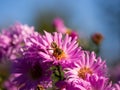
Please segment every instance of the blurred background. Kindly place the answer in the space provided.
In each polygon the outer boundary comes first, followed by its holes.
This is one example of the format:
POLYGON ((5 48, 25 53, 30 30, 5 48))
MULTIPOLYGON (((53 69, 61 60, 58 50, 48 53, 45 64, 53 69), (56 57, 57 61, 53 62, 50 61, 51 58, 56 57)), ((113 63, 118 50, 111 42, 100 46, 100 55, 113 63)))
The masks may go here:
POLYGON ((52 30, 52 22, 54 18, 58 17, 62 18, 65 22, 65 25, 70 28, 77 30, 80 36, 80 38, 84 38, 88 39, 92 37, 90 36, 94 33, 98 32, 102 34, 104 38, 102 44, 101 42, 100 51, 100 55, 103 59, 107 60, 107 64, 110 66, 112 66, 117 63, 120 62, 120 0, 76 0, 72 1, 68 0, 17 0, 19 1, 13 0, 1 0, 0 3, 0 29, 5 28, 15 23, 15 22, 19 22, 23 24, 27 24, 31 26, 35 26, 35 29, 39 31, 40 31, 44 29, 52 30))

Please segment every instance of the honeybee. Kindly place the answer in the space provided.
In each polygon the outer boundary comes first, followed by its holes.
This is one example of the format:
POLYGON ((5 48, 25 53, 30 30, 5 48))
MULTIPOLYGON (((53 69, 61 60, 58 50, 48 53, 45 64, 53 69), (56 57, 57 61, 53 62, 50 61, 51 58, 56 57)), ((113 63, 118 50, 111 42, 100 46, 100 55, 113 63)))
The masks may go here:
POLYGON ((63 50, 59 48, 55 42, 53 42, 51 43, 51 47, 52 47, 54 52, 53 53, 54 56, 56 57, 62 54, 63 52, 63 50))
POLYGON ((54 41, 51 43, 51 47, 54 49, 58 47, 56 43, 54 41))

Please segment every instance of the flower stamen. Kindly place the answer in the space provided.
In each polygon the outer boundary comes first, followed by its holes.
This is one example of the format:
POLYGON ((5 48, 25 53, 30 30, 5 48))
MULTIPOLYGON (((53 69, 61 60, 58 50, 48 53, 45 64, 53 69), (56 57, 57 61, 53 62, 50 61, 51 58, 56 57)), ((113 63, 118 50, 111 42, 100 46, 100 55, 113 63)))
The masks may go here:
POLYGON ((78 72, 78 76, 83 79, 85 79, 87 74, 92 74, 92 72, 90 68, 84 67, 85 68, 81 68, 78 72))
POLYGON ((30 77, 35 80, 41 77, 42 75, 42 70, 39 64, 37 62, 30 70, 30 77))

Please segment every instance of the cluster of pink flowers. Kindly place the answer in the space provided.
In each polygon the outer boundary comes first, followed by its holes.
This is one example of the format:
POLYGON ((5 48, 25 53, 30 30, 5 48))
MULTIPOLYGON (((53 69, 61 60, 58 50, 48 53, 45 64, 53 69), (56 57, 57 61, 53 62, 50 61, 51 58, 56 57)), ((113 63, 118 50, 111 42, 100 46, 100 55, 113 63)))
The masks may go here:
POLYGON ((70 31, 70 33, 67 33, 67 28, 61 20, 57 18, 58 19, 54 20, 54 25, 58 31, 59 32, 48 33, 50 32, 44 31, 44 34, 41 34, 34 30, 34 28, 29 26, 20 24, 16 24, 8 29, 7 30, 3 30, 1 34, 0 35, 0 60, 2 63, 3 59, 10 60, 12 63, 12 69, 11 74, 8 79, 4 83, 4 87, 8 90, 120 90, 120 85, 119 81, 117 84, 112 84, 112 81, 109 81, 109 75, 107 69, 106 62, 99 57, 96 57, 96 53, 92 52, 85 50, 84 51, 80 45, 79 47, 78 40, 78 34, 73 33, 73 31, 70 31))
POLYGON ((11 26, 7 29, 3 29, 1 33, 0 34, 0 55, 1 53, 0 57, 0 61, 3 60, 9 60, 7 59, 11 60, 17 58, 19 55, 20 57, 19 48, 21 48, 23 45, 24 47, 24 39, 28 37, 27 36, 33 33, 34 31, 34 27, 30 27, 27 25, 23 25, 19 23, 14 24, 16 25, 11 26))

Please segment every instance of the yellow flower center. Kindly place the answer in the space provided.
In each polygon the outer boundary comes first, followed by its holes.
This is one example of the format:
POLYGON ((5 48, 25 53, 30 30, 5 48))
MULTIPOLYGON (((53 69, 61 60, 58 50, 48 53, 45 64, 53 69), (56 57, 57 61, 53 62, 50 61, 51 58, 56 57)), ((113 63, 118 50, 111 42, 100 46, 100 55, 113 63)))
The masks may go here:
POLYGON ((87 78, 86 77, 86 74, 92 74, 92 70, 90 68, 84 67, 85 68, 81 68, 78 72, 78 76, 83 79, 87 78))
POLYGON ((52 41, 51 46, 53 49, 53 56, 58 60, 60 60, 66 57, 65 52, 61 49, 60 49, 54 41, 53 43, 52 41))

